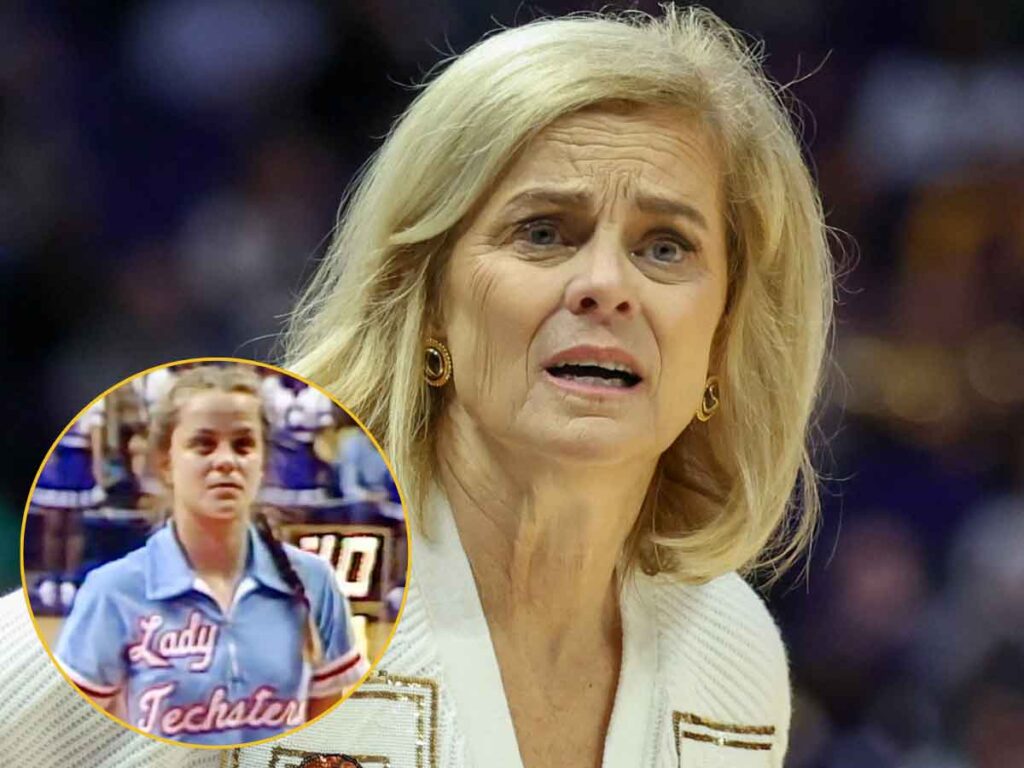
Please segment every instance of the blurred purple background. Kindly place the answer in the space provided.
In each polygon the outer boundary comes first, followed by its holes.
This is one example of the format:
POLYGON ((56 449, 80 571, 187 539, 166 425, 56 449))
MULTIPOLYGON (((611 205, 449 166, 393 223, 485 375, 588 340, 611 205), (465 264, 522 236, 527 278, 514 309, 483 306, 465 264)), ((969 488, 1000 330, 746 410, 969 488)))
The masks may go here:
MULTIPOLYGON (((793 768, 1020 768, 1024 763, 1024 6, 1017 2, 838 0, 727 1, 709 7, 766 45, 768 70, 793 96, 844 264, 833 372, 821 430, 826 516, 806 582, 794 577, 773 590, 770 601, 789 642, 797 700, 789 765, 793 768)), ((56 432, 99 391, 150 365, 190 356, 224 354, 269 359, 284 314, 325 246, 343 190, 433 64, 500 24, 598 6, 556 1, 533 7, 508 0, 367 0, 349 3, 306 0, 156 0, 95 4, 44 0, 0 5, 0 254, 5 442, 0 471, 0 522, 5 532, 0 585, 17 585, 17 530, 31 479, 56 432)))

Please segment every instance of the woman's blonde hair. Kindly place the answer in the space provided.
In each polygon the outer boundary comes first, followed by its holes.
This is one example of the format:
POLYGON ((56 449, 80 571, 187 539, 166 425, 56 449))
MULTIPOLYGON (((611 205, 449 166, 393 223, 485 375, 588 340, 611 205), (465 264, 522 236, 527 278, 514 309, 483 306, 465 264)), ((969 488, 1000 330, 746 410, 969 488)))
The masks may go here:
POLYGON ((640 13, 582 15, 539 21, 496 33, 453 60, 415 99, 350 190, 333 245, 291 319, 285 350, 288 367, 332 390, 381 439, 393 462, 413 517, 419 518, 435 465, 431 427, 443 402, 423 381, 423 346, 430 320, 438 320, 439 290, 457 227, 491 191, 500 174, 535 135, 560 116, 610 102, 674 106, 703 121, 723 159, 730 252, 728 305, 716 338, 713 367, 721 379, 722 408, 708 424, 693 422, 664 455, 624 554, 627 564, 697 582, 737 569, 765 568, 777 576, 811 543, 819 502, 807 442, 831 322, 832 288, 831 264, 820 202, 778 88, 767 79, 751 46, 709 10, 668 6, 659 19, 640 13))

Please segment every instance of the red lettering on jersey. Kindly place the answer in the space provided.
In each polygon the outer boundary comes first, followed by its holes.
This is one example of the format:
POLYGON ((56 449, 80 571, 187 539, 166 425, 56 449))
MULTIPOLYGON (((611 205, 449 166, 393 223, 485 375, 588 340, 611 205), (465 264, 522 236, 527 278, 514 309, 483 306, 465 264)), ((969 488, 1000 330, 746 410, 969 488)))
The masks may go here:
POLYGON ((203 615, 198 611, 192 611, 183 629, 173 629, 162 632, 156 631, 164 624, 164 618, 158 614, 147 615, 139 618, 139 625, 142 635, 139 642, 128 647, 128 658, 131 663, 144 665, 154 668, 163 668, 171 666, 169 659, 176 658, 199 657, 187 666, 188 671, 199 672, 207 671, 212 663, 219 628, 215 624, 203 621, 203 615))
POLYGON ((143 716, 137 723, 139 729, 152 733, 157 723, 157 716, 160 710, 160 704, 176 687, 174 683, 166 683, 146 688, 139 697, 139 706, 143 716))
POLYGON ((145 689, 139 700, 143 715, 137 724, 140 729, 166 736, 174 736, 181 733, 198 734, 245 728, 290 727, 302 724, 306 718, 306 704, 304 700, 275 698, 276 689, 263 685, 250 696, 233 701, 229 700, 224 686, 217 686, 206 701, 178 707, 161 707, 165 700, 175 688, 175 684, 169 683, 145 689))

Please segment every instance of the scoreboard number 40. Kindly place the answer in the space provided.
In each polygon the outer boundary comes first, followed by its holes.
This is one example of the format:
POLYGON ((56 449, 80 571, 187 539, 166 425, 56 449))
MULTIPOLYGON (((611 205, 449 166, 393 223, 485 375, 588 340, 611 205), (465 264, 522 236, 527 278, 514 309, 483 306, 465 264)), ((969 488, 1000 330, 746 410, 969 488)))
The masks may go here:
POLYGON ((315 554, 332 565, 339 588, 344 595, 353 599, 366 598, 370 592, 373 573, 381 547, 381 538, 365 535, 341 536, 332 533, 304 535, 300 537, 298 543, 300 549, 315 554))

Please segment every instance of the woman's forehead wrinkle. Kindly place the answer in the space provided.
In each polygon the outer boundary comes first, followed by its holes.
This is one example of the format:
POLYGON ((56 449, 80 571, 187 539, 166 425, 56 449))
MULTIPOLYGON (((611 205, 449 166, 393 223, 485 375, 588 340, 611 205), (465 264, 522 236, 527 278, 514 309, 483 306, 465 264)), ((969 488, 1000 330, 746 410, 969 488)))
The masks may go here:
POLYGON ((694 138, 703 136, 703 130, 685 130, 686 125, 659 125, 645 120, 635 123, 625 122, 615 117, 607 122, 579 124, 575 121, 565 125, 556 125, 541 133, 536 140, 538 144, 550 146, 572 154, 577 154, 581 151, 598 158, 610 155, 619 156, 624 152, 637 159, 646 158, 653 152, 660 154, 677 155, 682 148, 691 143, 687 139, 692 134, 694 138))
POLYGON ((614 183, 616 192, 635 194, 643 189, 655 187, 665 192, 684 193, 697 177, 711 175, 717 178, 716 160, 709 152, 702 133, 628 125, 624 131, 583 127, 572 124, 554 126, 539 136, 532 151, 525 156, 526 167, 522 169, 524 176, 540 179, 552 178, 564 183, 569 180, 583 181, 591 194, 599 197, 609 190, 608 183, 614 183), (621 175, 629 177, 621 181, 606 178, 621 175))
POLYGON ((638 169, 632 168, 626 168, 616 172, 609 174, 609 182, 612 186, 613 198, 617 201, 630 201, 635 199, 642 174, 638 169))

